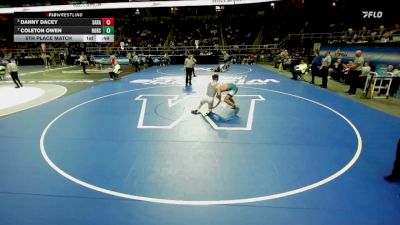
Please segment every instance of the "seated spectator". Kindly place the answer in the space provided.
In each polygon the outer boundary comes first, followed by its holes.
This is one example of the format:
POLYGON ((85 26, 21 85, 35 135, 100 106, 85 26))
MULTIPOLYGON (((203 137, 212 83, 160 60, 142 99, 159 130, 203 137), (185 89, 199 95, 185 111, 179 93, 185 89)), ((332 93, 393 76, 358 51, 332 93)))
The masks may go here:
POLYGON ((365 62, 363 67, 362 68, 361 76, 363 77, 368 75, 371 70, 371 68, 368 62, 365 62))
POLYGON ((398 65, 396 69, 394 69, 392 73, 393 73, 393 76, 400 77, 400 65, 398 65))
POLYGON ((248 64, 254 64, 256 60, 256 56, 254 55, 249 55, 248 60, 248 64))
POLYGON ((352 28, 350 28, 344 33, 343 38, 343 40, 346 42, 353 42, 356 36, 356 35, 352 28))
POLYGON ((167 54, 166 52, 161 58, 160 61, 160 66, 165 66, 169 64, 170 63, 170 59, 168 55, 167 54))
POLYGON ((390 72, 391 74, 394 70, 394 66, 392 65, 388 65, 387 68, 386 73, 390 72))
POLYGON ((113 70, 110 72, 109 73, 110 79, 115 80, 119 79, 120 70, 120 66, 117 62, 114 66, 113 70))
POLYGON ((384 26, 385 25, 381 25, 379 28, 379 30, 375 33, 374 37, 375 35, 375 40, 381 40, 384 36, 385 32, 386 34, 386 30, 384 26))
POLYGON ((399 24, 395 24, 393 28, 389 31, 387 32, 383 35, 386 39, 391 40, 393 40, 393 37, 400 34, 400 28, 399 24))
POLYGON ((343 78, 342 82, 348 84, 350 79, 349 80, 349 76, 350 68, 353 63, 353 61, 349 61, 348 64, 344 64, 343 67, 343 78))
POLYGON ((360 41, 368 41, 369 38, 371 34, 371 31, 370 30, 366 30, 368 29, 364 26, 362 29, 362 30, 359 31, 358 37, 360 41))
POLYGON ((292 73, 292 78, 293 80, 297 80, 298 76, 302 74, 304 74, 308 67, 307 63, 304 62, 304 60, 301 60, 299 65, 296 65, 293 70, 292 73))
POLYGON ((342 59, 339 58, 331 67, 330 70, 330 76, 334 79, 338 81, 342 81, 343 79, 343 64, 342 59))

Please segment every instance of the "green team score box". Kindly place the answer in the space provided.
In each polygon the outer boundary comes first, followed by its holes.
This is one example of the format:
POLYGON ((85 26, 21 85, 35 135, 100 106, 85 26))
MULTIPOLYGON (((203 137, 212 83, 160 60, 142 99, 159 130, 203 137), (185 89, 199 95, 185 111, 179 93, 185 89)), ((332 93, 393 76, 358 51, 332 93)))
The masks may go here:
POLYGON ((60 35, 56 35, 44 34, 42 35, 14 35, 14 42, 114 42, 114 35, 100 34, 102 35, 78 35, 74 34, 70 35, 66 34, 60 35))

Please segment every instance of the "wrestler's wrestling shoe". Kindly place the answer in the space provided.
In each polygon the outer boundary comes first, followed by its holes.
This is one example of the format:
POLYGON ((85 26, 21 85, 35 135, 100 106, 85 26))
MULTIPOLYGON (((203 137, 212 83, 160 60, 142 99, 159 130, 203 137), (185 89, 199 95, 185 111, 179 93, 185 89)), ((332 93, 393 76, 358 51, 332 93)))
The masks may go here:
POLYGON ((240 108, 236 106, 234 106, 233 109, 235 114, 239 114, 238 113, 240 110, 240 108))

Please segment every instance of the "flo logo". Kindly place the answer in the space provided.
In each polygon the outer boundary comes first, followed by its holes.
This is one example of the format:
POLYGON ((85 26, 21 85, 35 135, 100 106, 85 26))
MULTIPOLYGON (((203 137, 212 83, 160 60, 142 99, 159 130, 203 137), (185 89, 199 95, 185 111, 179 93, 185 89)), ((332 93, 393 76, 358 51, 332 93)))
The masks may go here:
POLYGON ((381 11, 362 11, 363 15, 363 18, 382 18, 383 16, 383 12, 381 11))
MULTIPOLYGON (((139 119, 138 118, 137 128, 142 129, 171 129, 177 126, 188 116, 191 116, 189 111, 197 106, 199 101, 203 96, 193 95, 182 97, 178 95, 154 95, 150 94, 148 95, 140 95, 134 100, 142 102, 139 119)), ((238 115, 234 114, 230 107, 226 107, 220 106, 215 109, 212 114, 204 117, 213 129, 218 130, 225 130, 248 131, 252 129, 255 113, 256 105, 266 100, 262 95, 235 95, 236 101, 240 102, 240 107, 241 109, 238 115)))

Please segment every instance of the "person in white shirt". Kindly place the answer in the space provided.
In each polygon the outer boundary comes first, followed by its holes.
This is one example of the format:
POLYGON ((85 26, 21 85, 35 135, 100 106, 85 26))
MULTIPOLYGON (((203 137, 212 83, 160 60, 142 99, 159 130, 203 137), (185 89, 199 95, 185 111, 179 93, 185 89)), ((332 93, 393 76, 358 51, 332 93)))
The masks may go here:
POLYGON ((297 80, 299 74, 304 74, 307 69, 308 66, 302 59, 299 64, 295 66, 293 71, 292 72, 292 78, 293 80, 297 80))
POLYGON ((392 73, 393 73, 393 76, 398 77, 400 76, 400 65, 397 65, 399 66, 395 69, 394 69, 392 73))
POLYGON ((118 80, 119 78, 120 70, 120 66, 117 62, 114 66, 113 71, 109 72, 109 75, 112 80, 118 80))
POLYGON ((363 77, 368 75, 371 70, 371 68, 368 62, 365 62, 363 67, 361 69, 361 75, 359 76, 363 77))
POLYGON ((323 88, 327 88, 328 78, 328 74, 329 68, 331 65, 332 58, 331 58, 329 50, 328 52, 326 52, 325 56, 322 60, 321 63, 320 72, 322 79, 322 83, 321 87, 323 88))
POLYGON ((87 58, 85 54, 83 53, 85 52, 81 52, 81 54, 79 58, 79 61, 81 65, 83 68, 83 73, 86 74, 87 74, 86 69, 87 58))
POLYGON ((8 62, 6 66, 7 70, 7 74, 8 72, 11 76, 13 80, 13 81, 16 85, 15 89, 16 88, 24 87, 19 79, 18 74, 18 67, 15 63, 10 61, 11 60, 7 60, 8 62))
POLYGON ((184 62, 184 66, 186 73, 186 86, 191 85, 192 85, 191 80, 194 69, 194 64, 198 63, 197 62, 194 58, 193 55, 188 55, 184 62))
POLYGON ((353 96, 357 93, 356 92, 358 86, 359 80, 359 76, 360 76, 362 72, 362 68, 364 64, 365 60, 362 54, 362 52, 361 50, 357 50, 355 53, 355 57, 354 61, 349 67, 350 71, 349 72, 349 79, 350 87, 348 91, 346 93, 353 96))
POLYGON ((140 64, 139 60, 140 62, 138 55, 137 56, 136 52, 133 52, 132 61, 132 63, 135 67, 135 72, 139 72, 140 70, 140 64))

